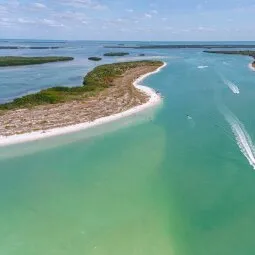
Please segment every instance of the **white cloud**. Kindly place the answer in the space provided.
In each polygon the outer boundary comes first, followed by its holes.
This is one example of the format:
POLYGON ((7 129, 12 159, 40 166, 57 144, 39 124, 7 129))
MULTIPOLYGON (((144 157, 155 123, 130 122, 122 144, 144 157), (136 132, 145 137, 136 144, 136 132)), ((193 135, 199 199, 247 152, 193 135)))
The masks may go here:
POLYGON ((22 24, 39 25, 45 25, 51 27, 63 27, 64 25, 60 23, 55 20, 49 19, 30 19, 22 18, 18 18, 16 21, 16 23, 22 24))
POLYGON ((7 6, 12 8, 16 8, 20 6, 20 2, 17 0, 9 0, 6 5, 7 6))
POLYGON ((199 31, 209 32, 213 32, 216 30, 214 28, 208 27, 200 26, 196 29, 199 31))
POLYGON ((0 21, 6 22, 11 21, 7 18, 0 18, 0 21))
POLYGON ((158 5, 154 3, 150 3, 149 6, 152 7, 156 7, 158 5))
POLYGON ((47 8, 46 5, 42 4, 43 3, 35 2, 37 3, 33 3, 32 6, 39 9, 46 9, 47 8))
POLYGON ((119 28, 118 31, 124 33, 122 32, 126 32, 131 31, 129 29, 125 28, 119 28))
POLYGON ((49 19, 43 19, 39 21, 39 23, 52 27, 64 27, 64 25, 60 23, 57 22, 57 21, 49 19))
POLYGON ((150 13, 154 14, 158 14, 158 11, 156 10, 151 10, 150 13))
POLYGON ((0 14, 4 14, 8 12, 6 7, 2 5, 0 5, 0 14))
POLYGON ((35 22, 35 21, 24 18, 18 18, 17 21, 18 23, 23 24, 34 24, 35 22))
POLYGON ((132 9, 126 9, 126 12, 133 13, 135 11, 132 9))
POLYGON ((61 4, 73 7, 74 8, 88 8, 98 10, 102 10, 107 9, 107 6, 102 4, 101 4, 95 0, 54 0, 61 4))
POLYGON ((152 18, 152 15, 148 13, 145 13, 145 17, 148 18, 152 18))
POLYGON ((12 27, 12 24, 11 24, 7 22, 0 21, 0 28, 11 27, 12 27))
POLYGON ((88 24, 89 22, 87 17, 84 13, 72 11, 65 11, 67 12, 59 13, 57 12, 53 14, 53 17, 58 20, 62 20, 63 22, 65 21, 75 23, 79 23, 88 24))
POLYGON ((11 27, 12 25, 12 23, 10 19, 9 18, 1 17, 0 20, 0 26, 5 27, 11 27))
POLYGON ((191 32, 191 30, 189 29, 181 29, 181 32, 186 32, 184 33, 191 32))

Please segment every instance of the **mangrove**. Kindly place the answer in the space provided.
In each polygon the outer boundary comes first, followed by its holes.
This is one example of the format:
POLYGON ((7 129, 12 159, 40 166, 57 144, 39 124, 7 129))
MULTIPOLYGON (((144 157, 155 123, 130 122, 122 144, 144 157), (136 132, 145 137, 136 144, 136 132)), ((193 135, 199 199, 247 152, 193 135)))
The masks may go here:
POLYGON ((112 57, 117 56, 125 56, 130 54, 126 52, 108 52, 110 53, 105 53, 104 56, 112 57))
POLYGON ((115 79, 122 76, 126 71, 139 67, 148 66, 153 66, 158 67, 162 66, 162 61, 152 61, 146 60, 144 61, 128 62, 109 64, 99 66, 94 69, 85 76, 83 81, 83 85, 78 87, 67 87, 59 86, 46 89, 42 90, 37 93, 31 94, 18 98, 17 98, 10 102, 2 104, 0 104, 0 115, 1 111, 25 108, 31 108, 40 105, 52 104, 63 103, 72 101, 77 100, 83 100, 92 96, 96 96, 100 92, 105 89, 113 86, 114 80, 115 79))
POLYGON ((71 57, 54 56, 40 57, 30 57, 12 56, 0 56, 0 67, 16 66, 27 65, 31 65, 48 63, 52 62, 69 61, 73 60, 75 58, 71 57))
POLYGON ((88 60, 95 61, 101 61, 103 59, 99 57, 89 57, 88 60))

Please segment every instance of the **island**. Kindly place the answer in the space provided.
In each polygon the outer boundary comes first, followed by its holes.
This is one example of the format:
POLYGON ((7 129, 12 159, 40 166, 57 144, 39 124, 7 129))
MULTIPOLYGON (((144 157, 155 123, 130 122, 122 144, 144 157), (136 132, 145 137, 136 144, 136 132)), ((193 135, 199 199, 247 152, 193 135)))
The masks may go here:
POLYGON ((108 52, 110 53, 105 53, 104 56, 112 57, 117 56, 125 56, 130 54, 126 52, 108 52))
POLYGON ((0 46, 0 50, 8 50, 23 49, 58 49, 63 47, 57 46, 0 46))
POLYGON ((30 57, 12 56, 0 56, 0 67, 16 66, 27 65, 31 65, 48 63, 52 62, 69 61, 73 60, 75 58, 71 57, 54 56, 40 57, 30 57))
POLYGON ((139 45, 131 46, 125 45, 127 46, 113 45, 112 46, 110 45, 104 46, 104 48, 115 49, 201 49, 208 49, 219 48, 217 49, 226 48, 255 48, 255 45, 241 44, 195 44, 161 44, 155 45, 151 44, 147 44, 145 45, 139 45))
POLYGON ((78 87, 54 87, 43 90, 37 93, 28 95, 15 99, 11 102, 0 104, 0 137, 8 137, 12 135, 28 133, 39 130, 44 132, 57 128, 75 125, 81 123, 89 123, 100 118, 122 113, 134 107, 142 106, 147 103, 151 104, 150 100, 154 96, 161 98, 150 89, 146 87, 142 91, 133 86, 134 81, 143 75, 157 71, 165 65, 160 61, 138 61, 136 62, 127 62, 103 65, 97 67, 84 77, 83 85, 78 87))
MULTIPOLYGON (((216 51, 208 50, 203 51, 206 53, 216 54, 220 54, 237 55, 241 55, 253 57, 255 60, 255 51, 249 50, 240 50, 232 51, 226 50, 228 51, 224 50, 218 50, 216 51)), ((254 62, 250 65, 254 68, 255 68, 255 61, 252 61, 254 62)))
POLYGON ((88 60, 95 61, 101 61, 103 59, 99 57, 89 57, 88 60))

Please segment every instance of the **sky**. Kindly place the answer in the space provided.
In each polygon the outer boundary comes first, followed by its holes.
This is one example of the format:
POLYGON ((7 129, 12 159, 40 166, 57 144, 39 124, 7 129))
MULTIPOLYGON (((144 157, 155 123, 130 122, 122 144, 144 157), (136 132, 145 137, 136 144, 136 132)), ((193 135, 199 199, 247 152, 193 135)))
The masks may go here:
POLYGON ((255 28, 253 18, 255 14, 255 0, 140 0, 27 0, 0 0, 0 38, 25 39, 23 38, 40 39, 83 40, 115 40, 146 41, 150 40, 155 41, 210 41, 214 40, 219 41, 255 41, 255 28))

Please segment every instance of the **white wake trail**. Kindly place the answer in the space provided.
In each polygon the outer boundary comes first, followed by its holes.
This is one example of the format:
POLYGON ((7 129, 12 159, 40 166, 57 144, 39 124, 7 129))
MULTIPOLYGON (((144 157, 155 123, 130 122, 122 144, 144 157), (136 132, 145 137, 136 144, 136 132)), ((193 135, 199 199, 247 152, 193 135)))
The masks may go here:
POLYGON ((232 82, 226 79, 223 80, 224 82, 234 94, 239 94, 240 92, 240 91, 237 85, 236 85, 232 82))
POLYGON ((230 125, 238 145, 241 151, 248 161, 255 171, 255 147, 250 136, 246 130, 245 127, 234 114, 229 111, 229 110, 226 109, 222 112, 225 118, 230 125))
POLYGON ((199 69, 204 69, 209 67, 206 65, 203 66, 203 65, 196 67, 199 69))

